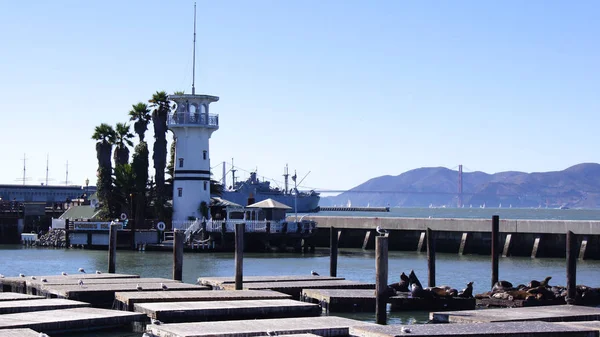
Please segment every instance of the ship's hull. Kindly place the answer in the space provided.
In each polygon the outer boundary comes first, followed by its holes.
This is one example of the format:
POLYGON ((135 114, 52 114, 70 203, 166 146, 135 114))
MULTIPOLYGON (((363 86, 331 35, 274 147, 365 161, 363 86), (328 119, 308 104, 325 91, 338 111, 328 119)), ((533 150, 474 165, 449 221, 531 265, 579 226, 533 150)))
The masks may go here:
MULTIPOLYGON (((256 192, 258 193, 252 193, 256 203, 270 198, 286 205, 292 208, 289 212, 294 212, 295 196, 291 194, 274 194, 256 192)), ((305 213, 316 211, 319 203, 320 197, 319 195, 300 195, 297 199, 298 213, 305 213)), ((244 206, 248 205, 249 192, 245 193, 240 191, 223 191, 221 198, 244 206)))

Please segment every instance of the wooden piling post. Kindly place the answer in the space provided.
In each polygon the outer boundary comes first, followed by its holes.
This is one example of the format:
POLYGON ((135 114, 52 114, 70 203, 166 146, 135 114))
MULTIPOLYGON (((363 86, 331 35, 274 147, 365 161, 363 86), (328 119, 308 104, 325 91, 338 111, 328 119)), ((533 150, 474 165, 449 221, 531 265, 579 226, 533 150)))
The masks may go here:
POLYGON ((332 277, 336 277, 337 275, 337 267, 338 247, 338 235, 337 231, 335 227, 330 227, 330 276, 332 277))
POLYGON ((117 233, 118 227, 121 225, 113 223, 112 223, 110 224, 109 233, 109 245, 108 268, 108 273, 115 273, 116 267, 116 255, 117 237, 117 233))
POLYGON ((435 281, 435 259, 436 261, 435 254, 435 235, 434 231, 429 228, 428 227, 426 231, 427 249, 428 273, 428 287, 434 287, 436 282, 435 281))
POLYGON ((491 285, 492 288, 498 281, 499 277, 499 250, 500 246, 499 237, 499 215, 493 215, 492 218, 491 243, 491 258, 492 266, 491 285))
POLYGON ((384 236, 376 236, 376 289, 375 293, 376 297, 376 323, 384 325, 387 324, 387 315, 386 311, 388 294, 387 286, 388 278, 388 238, 384 236))
POLYGON ((566 247, 567 269, 567 291, 566 304, 575 304, 576 292, 576 266, 577 258, 576 245, 577 237, 572 231, 568 231, 566 238, 566 247))
POLYGON ((181 231, 175 231, 174 234, 173 257, 173 279, 175 280, 182 281, 183 277, 182 278, 183 270, 183 256, 185 236, 185 232, 181 231))
POLYGON ((243 290, 243 259, 244 241, 245 223, 237 223, 235 229, 235 290, 243 290))

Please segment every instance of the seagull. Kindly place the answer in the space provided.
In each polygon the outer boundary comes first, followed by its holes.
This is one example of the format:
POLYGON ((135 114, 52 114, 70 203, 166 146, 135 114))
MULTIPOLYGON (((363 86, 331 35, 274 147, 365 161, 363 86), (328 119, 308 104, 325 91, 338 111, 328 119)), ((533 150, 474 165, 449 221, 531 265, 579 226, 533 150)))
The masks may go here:
POLYGON ((82 287, 83 287, 84 283, 82 279, 79 279, 78 281, 78 285, 82 287))
POLYGON ((167 290, 168 289, 167 285, 163 284, 165 283, 160 283, 160 285, 163 290, 167 290))
POLYGON ((25 277, 25 275, 21 273, 18 275, 21 277, 25 277))
POLYGON ((83 268, 79 268, 78 271, 82 273, 86 273, 84 269, 83 268))
POLYGON ((95 273, 97 274, 101 274, 102 272, 98 270, 97 269, 95 273))
POLYGON ((4 278, 6 277, 2 274, 0 274, 0 278, 4 278))
POLYGON ((42 282, 47 282, 47 279, 46 278, 42 278, 41 281, 42 282))
POLYGON ((277 333, 273 331, 267 330, 266 332, 268 336, 277 336, 277 333))
POLYGON ((161 325, 162 323, 162 322, 156 319, 152 318, 151 319, 151 324, 157 325, 161 325))
POLYGON ((34 280, 37 278, 35 276, 31 276, 31 279, 34 280))
POLYGON ((410 328, 406 327, 402 327, 401 330, 401 332, 405 333, 409 333, 411 332, 410 328))
POLYGON ((382 236, 384 236, 387 232, 388 234, 388 231, 382 228, 378 225, 376 228, 377 233, 381 235, 382 236))
POLYGON ((142 288, 139 283, 137 284, 136 285, 136 289, 139 291, 143 290, 142 289, 142 288))
POLYGON ((50 336, 42 332, 40 332, 38 336, 39 337, 48 337, 50 336))
POLYGON ((311 270, 311 275, 314 276, 319 276, 319 274, 313 270, 311 270))
POLYGON ((69 275, 65 272, 60 273, 64 276, 65 276, 69 275))

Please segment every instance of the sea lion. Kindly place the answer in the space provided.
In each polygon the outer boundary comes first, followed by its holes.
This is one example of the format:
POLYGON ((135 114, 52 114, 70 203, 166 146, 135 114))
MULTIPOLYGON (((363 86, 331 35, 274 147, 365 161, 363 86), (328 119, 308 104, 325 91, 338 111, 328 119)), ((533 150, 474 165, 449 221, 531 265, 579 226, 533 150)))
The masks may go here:
POLYGON ((411 284, 416 285, 418 285, 422 290, 423 288, 415 273, 414 272, 412 269, 408 276, 409 288, 412 292, 411 285, 411 284))
POLYGON ((458 293, 458 290, 453 288, 449 289, 447 289, 446 292, 447 296, 450 297, 457 297, 458 293))
POLYGON ((409 278, 403 271, 400 277, 400 282, 391 284, 390 287, 391 287, 397 292, 408 292, 409 290, 409 278))
POLYGON ((473 288, 472 286, 473 282, 471 281, 472 282, 467 283, 467 287, 458 293, 457 297, 468 298, 472 298, 473 296, 472 291, 473 293, 473 288))
POLYGON ((549 276, 545 278, 540 284, 540 286, 546 287, 550 286, 548 284, 550 279, 553 277, 549 276))
POLYGON ((526 292, 528 291, 518 290, 512 290, 514 291, 509 291, 505 292, 509 295, 512 296, 513 299, 522 300, 526 299, 529 296, 534 296, 533 294, 526 292))
POLYGON ((508 281, 502 280, 495 283, 492 288, 492 291, 502 291, 512 289, 513 287, 512 283, 511 283, 508 281))
POLYGON ((447 293, 447 289, 443 287, 427 287, 429 288, 425 288, 425 290, 430 292, 434 295, 438 297, 444 297, 448 296, 447 293))

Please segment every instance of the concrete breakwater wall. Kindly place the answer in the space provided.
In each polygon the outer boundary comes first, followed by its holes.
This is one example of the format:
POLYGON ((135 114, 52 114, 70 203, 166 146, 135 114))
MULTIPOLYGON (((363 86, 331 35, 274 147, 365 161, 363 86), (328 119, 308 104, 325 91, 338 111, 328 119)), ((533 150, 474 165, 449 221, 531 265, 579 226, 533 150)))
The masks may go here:
MULTIPOLYGON (((329 247, 330 226, 337 229, 340 248, 354 248, 373 249, 376 233, 375 228, 379 226, 389 231, 390 250, 407 251, 422 251, 426 250, 425 232, 428 227, 436 233, 436 251, 441 252, 463 254, 474 254, 489 255, 491 251, 491 219, 454 219, 371 217, 315 216, 306 216, 302 219, 317 221, 317 234, 312 239, 312 243, 318 247, 329 247)), ((600 221, 542 220, 501 220, 499 227, 501 238, 503 256, 557 257, 562 258, 566 256, 566 233, 571 230, 577 237, 577 245, 580 259, 600 259, 600 221)))

